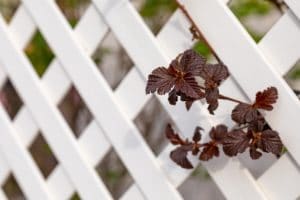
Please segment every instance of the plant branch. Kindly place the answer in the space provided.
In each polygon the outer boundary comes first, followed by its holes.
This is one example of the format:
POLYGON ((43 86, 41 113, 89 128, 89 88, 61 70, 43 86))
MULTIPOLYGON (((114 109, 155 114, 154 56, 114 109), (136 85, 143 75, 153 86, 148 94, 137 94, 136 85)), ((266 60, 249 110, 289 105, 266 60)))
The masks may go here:
POLYGON ((284 7, 287 5, 283 2, 279 2, 278 0, 266 0, 272 3, 281 13, 282 14, 284 14, 284 7))
POLYGON ((201 40, 208 46, 212 53, 219 63, 222 63, 221 59, 219 57, 213 49, 209 43, 203 35, 201 31, 198 27, 193 19, 184 6, 179 0, 175 0, 175 1, 178 6, 178 7, 186 17, 191 24, 192 27, 194 31, 196 31, 197 35, 196 33, 197 38, 195 39, 201 40))
MULTIPOLYGON (((222 100, 226 100, 234 102, 240 104, 240 103, 244 104, 248 104, 246 103, 241 101, 227 96, 220 94, 218 98, 222 100)), ((200 88, 204 90, 207 89, 203 86, 199 85, 200 88)))
POLYGON ((226 96, 220 94, 219 97, 219 99, 226 100, 241 104, 248 104, 246 103, 241 101, 230 97, 226 96))

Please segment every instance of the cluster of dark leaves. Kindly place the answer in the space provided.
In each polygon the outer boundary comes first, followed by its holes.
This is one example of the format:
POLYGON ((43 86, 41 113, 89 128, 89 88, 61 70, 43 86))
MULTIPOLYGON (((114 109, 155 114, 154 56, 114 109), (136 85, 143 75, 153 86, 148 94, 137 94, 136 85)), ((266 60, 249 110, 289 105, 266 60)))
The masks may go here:
POLYGON ((222 124, 212 128, 209 132, 210 141, 201 144, 202 133, 201 135, 202 127, 196 127, 192 140, 186 139, 182 139, 173 129, 171 125, 167 125, 165 133, 170 142, 178 147, 171 152, 170 156, 173 161, 182 167, 188 169, 193 167, 187 157, 190 152, 193 156, 198 156, 199 160, 207 161, 220 155, 220 148, 229 157, 235 156, 248 150, 252 159, 257 159, 261 157, 263 152, 267 153, 271 153, 277 156, 281 154, 283 147, 279 134, 268 126, 262 114, 262 111, 271 111, 278 98, 278 93, 276 87, 270 87, 261 92, 257 92, 254 103, 244 103, 224 96, 219 93, 219 85, 230 75, 227 68, 223 63, 213 64, 207 63, 206 59, 199 55, 194 50, 188 50, 176 57, 170 64, 168 68, 164 67, 158 67, 149 75, 146 90, 147 94, 156 92, 160 95, 169 94, 168 100, 171 105, 175 105, 179 99, 185 102, 188 110, 195 100, 205 99, 208 104, 208 109, 211 114, 219 107, 218 99, 234 100, 234 102, 241 102, 236 105, 231 114, 231 119, 237 123, 238 128, 229 131, 227 127, 222 124), (201 87, 196 80, 201 77, 205 82, 201 87))
POLYGON ((253 104, 239 103, 233 110, 231 115, 232 119, 233 120, 239 124, 243 124, 250 123, 254 121, 256 121, 262 117, 258 109, 269 111, 271 111, 273 108, 272 104, 276 103, 276 101, 278 97, 278 93, 276 88, 274 87, 270 87, 265 90, 256 94, 256 99, 254 103, 253 104))
POLYGON ((225 154, 230 157, 237 156, 238 153, 244 153, 248 149, 252 159, 257 159, 262 156, 262 152, 271 153, 279 157, 282 151, 283 145, 277 132, 269 129, 267 125, 261 121, 259 123, 250 127, 250 125, 246 130, 240 129, 234 129, 228 132, 228 128, 222 124, 212 128, 209 133, 210 140, 205 143, 200 143, 202 136, 201 132, 202 128, 198 126, 195 130, 194 135, 191 141, 188 139, 183 139, 173 129, 169 123, 167 126, 165 132, 166 136, 172 144, 177 145, 177 146, 170 154, 170 158, 181 167, 188 169, 194 168, 187 156, 189 152, 193 155, 198 157, 202 161, 207 161, 220 155, 220 149, 222 149, 225 154))
POLYGON ((219 87, 222 81, 223 81, 230 75, 227 68, 223 63, 213 64, 209 64, 204 57, 201 56, 193 50, 188 50, 176 57, 170 64, 168 68, 164 67, 159 67, 152 71, 148 78, 146 89, 146 94, 157 92, 160 96, 168 93, 169 97, 168 99, 171 105, 175 105, 179 98, 186 103, 187 110, 189 109, 194 101, 205 98, 209 106, 208 109, 213 115, 213 111, 217 109, 219 96, 219 87), (200 86, 197 81, 197 78, 202 78, 204 81, 204 86, 200 86))
POLYGON ((184 140, 172 129, 171 125, 168 125, 165 132, 167 137, 171 143, 179 146, 171 152, 170 156, 173 161, 182 167, 189 169, 193 167, 187 157, 189 151, 192 155, 199 156, 199 160, 206 161, 219 156, 221 147, 226 155, 230 157, 235 156, 239 153, 244 153, 248 148, 251 159, 257 159, 262 156, 262 152, 271 153, 279 157, 282 151, 283 147, 279 134, 275 131, 270 129, 265 120, 258 110, 259 109, 271 111, 273 108, 272 104, 276 103, 278 96, 276 88, 270 87, 263 91, 257 93, 255 102, 252 104, 239 103, 234 109, 232 113, 232 119, 237 122, 240 127, 229 131, 227 127, 222 124, 212 128, 209 133, 210 141, 205 143, 200 143, 201 138, 200 127, 196 128, 192 140, 184 140))

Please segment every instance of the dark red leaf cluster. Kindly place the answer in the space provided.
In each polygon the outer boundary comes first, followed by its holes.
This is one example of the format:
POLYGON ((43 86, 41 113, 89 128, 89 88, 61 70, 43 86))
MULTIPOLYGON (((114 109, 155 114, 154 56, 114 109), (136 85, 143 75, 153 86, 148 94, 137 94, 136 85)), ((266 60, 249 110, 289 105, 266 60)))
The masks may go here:
POLYGON ((205 96, 206 100, 209 105, 208 109, 211 114, 213 114, 213 111, 217 109, 218 105, 219 94, 219 90, 218 88, 223 80, 227 79, 229 75, 228 69, 227 68, 224 64, 220 63, 218 64, 208 64, 204 66, 202 71, 201 71, 200 75, 204 80, 205 92, 205 96))
POLYGON ((222 147, 223 152, 230 157, 236 156, 240 153, 244 153, 249 148, 250 157, 253 159, 257 159, 261 157, 262 152, 271 153, 278 157, 282 153, 283 145, 279 136, 277 132, 270 129, 266 129, 262 126, 258 127, 250 126, 246 128, 236 129, 228 132, 228 128, 222 124, 212 128, 209 133, 210 141, 204 143, 200 143, 202 137, 200 131, 202 130, 199 126, 195 130, 194 135, 191 141, 187 139, 183 139, 174 131, 172 127, 168 124, 165 132, 167 137, 171 143, 178 146, 178 147, 171 151, 170 156, 171 159, 180 166, 184 168, 189 169, 193 168, 191 162, 187 158, 189 151, 191 155, 198 156, 199 160, 203 161, 207 161, 211 159, 220 155, 220 148, 222 147))
POLYGON ((176 105, 179 96, 180 100, 185 102, 188 110, 194 101, 200 99, 205 98, 209 105, 208 109, 213 115, 213 112, 218 106, 219 91, 218 88, 223 80, 225 80, 229 75, 227 67, 223 64, 207 64, 205 58, 201 56, 193 50, 187 50, 181 54, 175 59, 171 62, 168 68, 160 67, 152 71, 148 78, 146 89, 146 93, 152 93, 156 92, 161 95, 168 93, 169 97, 168 99, 171 105, 176 105), (204 79, 204 87, 200 86, 197 82, 197 77, 204 79))
POLYGON ((172 61, 168 68, 160 67, 152 71, 153 72, 149 75, 146 89, 146 93, 152 93, 156 92, 161 95, 169 93, 171 101, 173 105, 177 100, 177 96, 183 95, 189 98, 198 99, 203 98, 204 94, 202 91, 195 78, 197 75, 198 77, 203 66, 206 62, 205 58, 202 57, 192 50, 188 50, 179 55, 176 59, 172 61))
POLYGON ((227 127, 224 125, 219 125, 212 128, 209 134, 211 139, 208 143, 200 143, 202 137, 201 133, 202 127, 196 127, 192 140, 192 141, 187 140, 189 139, 184 140, 172 129, 171 125, 168 124, 165 132, 167 137, 173 145, 180 145, 170 153, 170 157, 173 161, 179 165, 184 168, 189 169, 194 168, 190 162, 187 157, 187 156, 190 151, 193 156, 199 156, 199 160, 206 161, 219 156, 219 147, 222 143, 227 133, 227 127))
POLYGON ((262 117, 261 116, 258 109, 266 110, 269 111, 273 109, 273 104, 275 104, 277 100, 278 96, 278 93, 276 88, 274 87, 270 87, 268 88, 262 92, 258 92, 256 95, 256 99, 254 103, 252 104, 241 103, 236 106, 233 110, 231 115, 233 120, 239 124, 243 124, 250 123, 254 121, 258 120, 262 117))
MULTIPOLYGON (((221 61, 217 64, 212 64, 206 63, 206 59, 199 55, 194 50, 188 50, 176 57, 170 64, 168 68, 160 67, 152 71, 147 82, 146 93, 153 93, 157 92, 160 96, 168 93, 168 100, 171 105, 175 105, 179 99, 186 104, 188 110, 195 100, 205 99, 208 105, 208 110, 212 115, 219 105, 219 100, 228 100, 237 103, 232 111, 231 116, 232 120, 236 122, 239 128, 230 130, 224 125, 220 124, 210 130, 209 134, 210 140, 201 144, 202 134, 202 127, 196 127, 192 139, 182 139, 178 133, 168 124, 165 131, 166 136, 171 143, 177 146, 170 154, 171 159, 181 167, 189 169, 194 168, 188 158, 188 154, 196 156, 203 161, 207 161, 220 155, 220 151, 223 150, 224 154, 230 157, 235 156, 248 150, 252 159, 257 159, 261 157, 263 152, 280 156, 283 148, 283 145, 278 133, 270 128, 267 124, 261 111, 271 111, 278 98, 278 90, 274 87, 270 87, 257 93, 254 103, 245 103, 240 101, 220 94, 219 87, 222 82, 229 76, 229 72, 227 68, 221 61), (200 86, 197 80, 199 78, 203 79, 204 84, 200 86)), ((196 30, 191 29, 192 32, 196 30)))
POLYGON ((236 130, 229 132, 226 138, 223 143, 223 150, 226 155, 231 156, 235 156, 239 153, 243 153, 249 147, 249 152, 252 159, 256 159, 261 158, 262 152, 271 153, 279 157, 283 149, 283 145, 279 136, 277 132, 270 129, 255 131, 248 128, 248 132, 241 130, 236 130))

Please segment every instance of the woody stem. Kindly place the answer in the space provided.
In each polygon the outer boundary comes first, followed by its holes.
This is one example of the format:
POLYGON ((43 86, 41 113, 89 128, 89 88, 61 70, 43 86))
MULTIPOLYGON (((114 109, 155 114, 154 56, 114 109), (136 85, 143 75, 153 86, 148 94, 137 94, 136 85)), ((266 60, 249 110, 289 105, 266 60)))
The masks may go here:
MULTIPOLYGON (((220 94, 219 95, 218 99, 231 101, 239 104, 248 104, 246 103, 241 101, 227 96, 220 94)), ((207 89, 203 86, 199 85, 200 88, 204 90, 207 89)))
POLYGON ((219 99, 231 101, 239 104, 247 104, 239 100, 226 96, 220 94, 219 97, 219 99))
POLYGON ((196 39, 202 40, 207 46, 208 46, 212 53, 219 63, 222 63, 221 59, 219 57, 213 49, 209 43, 203 35, 201 31, 198 27, 193 19, 184 6, 179 0, 175 0, 175 1, 178 6, 178 7, 186 17, 191 24, 192 27, 195 28, 195 32, 196 31, 198 36, 200 37, 196 39))

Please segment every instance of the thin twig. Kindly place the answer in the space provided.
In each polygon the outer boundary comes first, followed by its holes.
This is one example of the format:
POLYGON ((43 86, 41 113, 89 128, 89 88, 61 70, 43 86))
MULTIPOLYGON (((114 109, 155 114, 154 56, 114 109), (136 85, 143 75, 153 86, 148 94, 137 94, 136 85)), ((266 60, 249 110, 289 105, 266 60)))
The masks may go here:
POLYGON ((175 1, 178 6, 178 7, 186 17, 191 24, 191 25, 197 33, 197 36, 199 36, 197 39, 201 40, 208 46, 212 53, 219 63, 222 63, 221 59, 218 56, 209 43, 203 35, 199 28, 198 27, 195 22, 190 15, 184 6, 179 0, 175 0, 175 1))
POLYGON ((278 0, 266 0, 272 3, 280 12, 282 14, 284 14, 284 7, 287 5, 283 2, 279 2, 278 0))
MULTIPOLYGON (((231 101, 239 104, 248 104, 246 103, 241 101, 227 96, 220 94, 219 95, 218 99, 231 101)), ((203 86, 199 85, 200 88, 204 90, 207 89, 203 86)))
POLYGON ((220 94, 219 97, 219 99, 226 100, 241 104, 248 104, 246 103, 236 99, 230 98, 232 97, 225 96, 220 94))

